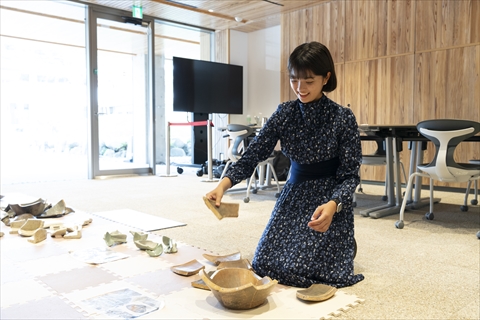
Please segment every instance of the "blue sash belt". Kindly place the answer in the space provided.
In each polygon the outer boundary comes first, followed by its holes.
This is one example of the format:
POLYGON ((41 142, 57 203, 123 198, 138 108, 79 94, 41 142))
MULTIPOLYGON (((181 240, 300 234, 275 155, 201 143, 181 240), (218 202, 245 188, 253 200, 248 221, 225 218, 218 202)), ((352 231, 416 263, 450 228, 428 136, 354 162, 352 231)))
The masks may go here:
POLYGON ((315 163, 309 164, 300 164, 296 162, 291 161, 290 175, 289 182, 294 183, 299 183, 304 182, 308 180, 314 180, 326 177, 335 176, 338 168, 340 164, 339 158, 337 157, 331 159, 315 163))

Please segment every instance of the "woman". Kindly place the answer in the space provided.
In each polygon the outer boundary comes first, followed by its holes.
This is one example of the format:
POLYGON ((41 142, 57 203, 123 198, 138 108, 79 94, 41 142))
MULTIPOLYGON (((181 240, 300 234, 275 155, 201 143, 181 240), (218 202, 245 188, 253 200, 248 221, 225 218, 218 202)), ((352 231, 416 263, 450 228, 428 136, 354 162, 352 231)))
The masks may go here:
POLYGON ((334 91, 337 83, 333 60, 328 49, 318 41, 299 45, 290 55, 288 65, 291 87, 298 99, 281 104, 273 114, 239 160, 230 167, 215 189, 208 193, 207 198, 215 200, 218 207, 225 191, 250 176, 258 163, 266 159, 272 152, 279 139, 282 151, 291 161, 290 177, 277 200, 270 219, 256 249, 252 263, 253 269, 261 276, 268 276, 286 285, 306 288, 315 283, 321 283, 337 287, 350 286, 364 279, 362 274, 355 275, 353 263, 354 251, 354 223, 352 196, 359 181, 359 171, 362 155, 357 123, 352 111, 337 104, 322 93, 334 91))

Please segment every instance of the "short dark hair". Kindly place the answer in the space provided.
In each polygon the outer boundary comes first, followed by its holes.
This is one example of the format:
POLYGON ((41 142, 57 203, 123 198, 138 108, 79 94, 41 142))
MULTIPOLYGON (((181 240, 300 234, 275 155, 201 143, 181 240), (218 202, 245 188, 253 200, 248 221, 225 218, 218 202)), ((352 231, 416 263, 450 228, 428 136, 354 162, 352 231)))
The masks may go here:
POLYGON ((296 77, 305 78, 310 70, 316 75, 318 75, 326 77, 328 72, 332 73, 327 83, 323 88, 323 91, 327 92, 331 92, 337 88, 337 81, 333 59, 327 47, 319 42, 311 42, 298 45, 290 55, 288 62, 288 69, 290 78, 296 77))

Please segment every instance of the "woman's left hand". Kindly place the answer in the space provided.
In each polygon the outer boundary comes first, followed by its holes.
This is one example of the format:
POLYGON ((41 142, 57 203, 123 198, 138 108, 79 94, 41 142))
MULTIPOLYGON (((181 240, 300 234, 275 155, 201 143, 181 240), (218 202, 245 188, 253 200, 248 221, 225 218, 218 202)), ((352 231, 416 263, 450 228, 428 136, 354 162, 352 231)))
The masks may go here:
POLYGON ((337 206, 334 201, 330 201, 316 208, 311 218, 311 220, 308 224, 309 227, 316 231, 321 232, 326 232, 330 226, 337 206))

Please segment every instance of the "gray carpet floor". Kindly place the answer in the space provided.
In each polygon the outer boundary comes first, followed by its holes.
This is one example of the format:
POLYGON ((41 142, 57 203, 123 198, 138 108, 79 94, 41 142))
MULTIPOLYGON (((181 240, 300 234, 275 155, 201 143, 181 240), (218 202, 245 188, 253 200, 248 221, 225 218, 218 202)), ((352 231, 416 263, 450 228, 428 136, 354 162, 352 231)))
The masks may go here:
MULTIPOLYGON (((480 319, 480 242, 475 235, 480 229, 480 206, 470 206, 468 213, 460 211, 464 194, 454 192, 435 192, 435 196, 443 200, 435 206, 435 220, 429 221, 424 218, 427 207, 406 212, 404 230, 396 229, 394 225, 398 215, 374 219, 359 215, 358 210, 382 204, 383 186, 364 184, 363 189, 365 193, 358 194, 355 221, 355 229, 358 251, 355 261, 355 272, 364 274, 365 280, 344 290, 365 300, 363 304, 339 316, 339 319, 480 319)), ((42 198, 53 204, 62 199, 75 210, 91 213, 122 209, 129 209, 185 223, 186 226, 160 230, 155 233, 219 254, 227 254, 239 250, 244 258, 251 259, 260 236, 268 220, 275 201, 275 189, 261 190, 251 195, 249 203, 244 203, 245 192, 241 191, 227 193, 223 201, 240 203, 239 217, 218 220, 203 202, 202 196, 215 187, 216 182, 204 182, 205 177, 196 177, 194 169, 185 168, 184 173, 175 177, 143 176, 122 177, 99 180, 81 180, 1 185, 1 194, 25 194, 34 198, 42 198)), ((422 197, 428 196, 428 191, 422 191, 422 197)), ((246 186, 243 184, 235 187, 236 189, 246 186)))

